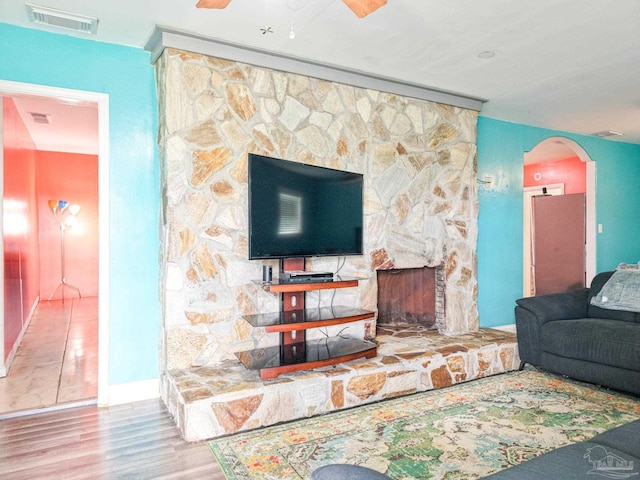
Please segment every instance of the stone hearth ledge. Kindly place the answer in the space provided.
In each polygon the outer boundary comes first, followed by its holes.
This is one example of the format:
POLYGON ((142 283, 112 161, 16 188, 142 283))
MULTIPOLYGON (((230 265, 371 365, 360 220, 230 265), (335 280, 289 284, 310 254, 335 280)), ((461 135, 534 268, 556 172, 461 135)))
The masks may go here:
POLYGON ((282 375, 275 379, 262 381, 257 372, 246 370, 238 361, 226 360, 221 365, 172 370, 162 377, 162 393, 163 399, 186 441, 199 441, 344 409, 423 391, 441 388, 479 378, 515 370, 519 364, 516 334, 485 328, 471 333, 455 336, 446 336, 417 325, 397 326, 378 325, 378 356, 370 360, 356 360, 335 366, 282 375))

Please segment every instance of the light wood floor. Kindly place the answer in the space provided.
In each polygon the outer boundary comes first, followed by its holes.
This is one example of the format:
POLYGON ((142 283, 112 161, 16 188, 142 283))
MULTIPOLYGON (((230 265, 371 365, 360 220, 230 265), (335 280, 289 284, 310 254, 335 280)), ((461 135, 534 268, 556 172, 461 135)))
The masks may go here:
POLYGON ((0 378, 0 480, 37 479, 109 479, 200 479, 221 480, 225 479, 206 443, 189 444, 183 440, 173 421, 160 400, 156 400, 103 408, 92 405, 72 408, 64 408, 80 402, 89 403, 97 397, 97 297, 39 303, 7 377, 0 378), (14 417, 17 412, 34 411, 45 408, 59 410, 14 417))
POLYGON ((56 480, 89 479, 136 479, 189 479, 226 480, 206 443, 186 443, 160 400, 153 400, 103 408, 92 406, 72 408, 53 412, 7 419, 0 421, 0 476, 3 480, 38 479, 56 480))

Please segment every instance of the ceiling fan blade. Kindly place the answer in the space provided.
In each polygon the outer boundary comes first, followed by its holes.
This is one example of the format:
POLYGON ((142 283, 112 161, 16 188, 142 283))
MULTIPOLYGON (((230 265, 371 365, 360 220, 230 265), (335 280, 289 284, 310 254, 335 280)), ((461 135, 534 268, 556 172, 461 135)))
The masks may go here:
MULTIPOLYGON (((359 18, 362 18, 373 12, 387 3, 387 0, 342 0, 359 18)), ((196 6, 197 8, 218 9, 223 9, 227 7, 231 0, 199 0, 196 6)))
POLYGON ((359 18, 362 18, 373 12, 387 3, 387 0, 342 0, 359 18))
POLYGON ((223 9, 227 7, 231 0, 199 0, 196 6, 198 8, 219 9, 223 9))

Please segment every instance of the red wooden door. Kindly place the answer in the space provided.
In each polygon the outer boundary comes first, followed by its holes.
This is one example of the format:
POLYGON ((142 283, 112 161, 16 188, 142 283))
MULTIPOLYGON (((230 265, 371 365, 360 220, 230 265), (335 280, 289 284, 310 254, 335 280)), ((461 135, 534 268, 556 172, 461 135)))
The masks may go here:
POLYGON ((549 196, 537 196, 533 198, 533 260, 535 287, 535 294, 540 295, 585 287, 585 193, 567 195, 549 196))

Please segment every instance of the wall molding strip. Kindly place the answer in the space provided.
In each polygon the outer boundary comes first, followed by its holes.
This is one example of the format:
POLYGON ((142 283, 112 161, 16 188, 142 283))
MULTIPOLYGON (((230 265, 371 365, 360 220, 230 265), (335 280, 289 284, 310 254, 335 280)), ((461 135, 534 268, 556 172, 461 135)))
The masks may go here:
POLYGON ((143 48, 151 54, 151 64, 155 63, 165 48, 173 48, 276 70, 298 74, 353 86, 381 91, 423 100, 446 104, 480 112, 485 100, 405 82, 392 78, 380 77, 354 70, 270 51, 233 43, 157 25, 143 48))

